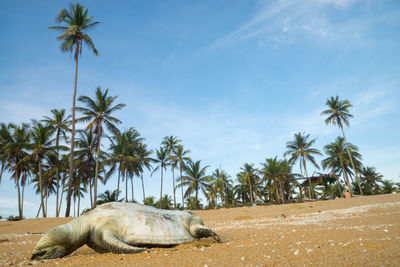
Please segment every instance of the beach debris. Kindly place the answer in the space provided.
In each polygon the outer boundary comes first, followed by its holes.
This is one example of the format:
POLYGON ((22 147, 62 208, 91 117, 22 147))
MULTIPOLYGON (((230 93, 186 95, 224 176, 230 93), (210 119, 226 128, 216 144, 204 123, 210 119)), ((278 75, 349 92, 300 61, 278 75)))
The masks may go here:
POLYGON ((295 250, 293 253, 294 255, 298 255, 299 254, 299 250, 295 250))

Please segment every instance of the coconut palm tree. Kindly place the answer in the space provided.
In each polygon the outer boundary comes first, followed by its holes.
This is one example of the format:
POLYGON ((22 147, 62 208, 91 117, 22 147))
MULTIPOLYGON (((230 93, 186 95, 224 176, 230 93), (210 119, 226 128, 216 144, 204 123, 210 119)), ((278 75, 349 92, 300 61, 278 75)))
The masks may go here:
MULTIPOLYGON (((161 149, 157 149, 156 152, 156 159, 154 159, 155 163, 157 163, 158 164, 156 168, 155 167, 152 173, 153 173, 160 169, 161 171, 161 184, 160 195, 160 199, 162 199, 163 178, 163 171, 166 170, 167 167, 169 163, 168 158, 168 153, 166 149, 162 147, 159 148, 161 149)), ((161 201, 159 204, 161 205, 161 201)))
POLYGON ((77 99, 87 107, 77 107, 76 110, 80 111, 84 116, 78 119, 77 118, 77 122, 89 122, 87 129, 94 129, 96 136, 97 151, 96 154, 96 166, 94 180, 94 205, 96 205, 97 197, 97 180, 99 168, 100 149, 100 145, 101 139, 103 132, 103 128, 102 124, 104 124, 108 130, 114 133, 118 131, 115 125, 122 122, 116 118, 111 116, 112 113, 119 110, 125 106, 125 104, 119 104, 112 106, 117 96, 108 96, 108 88, 103 92, 100 87, 97 87, 95 94, 95 100, 94 100, 87 96, 81 96, 77 99))
MULTIPOLYGON (((57 159, 59 160, 60 156, 59 155, 59 146, 60 136, 64 137, 64 140, 67 140, 67 132, 71 131, 69 127, 71 115, 66 116, 66 112, 65 109, 58 110, 56 109, 51 109, 52 117, 45 116, 42 122, 44 122, 51 126, 55 130, 56 134, 57 159)), ((59 166, 59 162, 56 162, 56 177, 57 181, 56 190, 56 217, 59 217, 60 208, 59 207, 59 197, 60 179, 59 166)))
MULTIPOLYGON (((79 164, 80 168, 79 169, 79 173, 81 181, 79 181, 89 186, 90 199, 92 208, 94 200, 92 194, 92 190, 93 180, 95 165, 95 156, 97 145, 95 136, 92 130, 78 130, 78 137, 76 141, 76 149, 77 147, 76 153, 75 162, 79 164)), ((77 183, 75 177, 73 185, 77 183)))
POLYGON ((172 210, 172 201, 171 196, 170 196, 166 194, 163 197, 156 202, 155 201, 154 206, 158 207, 162 209, 172 210))
POLYGON ((98 198, 97 205, 99 205, 110 202, 122 201, 124 199, 118 200, 117 198, 118 192, 116 190, 112 191, 106 190, 104 193, 100 194, 98 198))
POLYGON ((145 189, 143 177, 144 170, 145 168, 150 171, 151 171, 152 168, 151 163, 155 160, 149 156, 153 153, 151 150, 147 150, 147 146, 142 142, 139 142, 137 152, 137 159, 139 163, 140 168, 139 169, 142 186, 143 200, 144 202, 146 198, 145 193, 145 189))
POLYGON ((336 98, 332 97, 325 102, 328 107, 328 109, 321 112, 321 115, 328 115, 328 117, 324 120, 327 125, 331 123, 334 125, 338 125, 342 132, 343 137, 347 152, 351 165, 355 173, 356 180, 360 191, 361 195, 363 195, 362 189, 361 187, 357 169, 356 169, 351 156, 344 132, 343 128, 343 124, 349 127, 349 118, 353 117, 353 115, 349 113, 349 109, 353 105, 347 100, 339 100, 339 96, 334 97, 336 98))
POLYGON ((255 198, 254 194, 256 185, 259 181, 259 178, 257 174, 257 170, 255 169, 253 164, 251 164, 245 163, 243 167, 240 168, 242 174, 241 177, 242 181, 248 185, 250 192, 250 200, 251 204, 253 204, 255 200, 255 198))
MULTIPOLYGON (((180 175, 182 178, 183 174, 183 170, 186 165, 186 161, 187 163, 190 159, 191 158, 186 155, 190 153, 190 150, 185 150, 183 145, 178 145, 176 148, 175 155, 174 155, 178 163, 180 171, 180 175)), ((182 207, 184 210, 184 201, 183 186, 181 186, 182 207)))
POLYGON ((178 187, 187 186, 187 188, 184 196, 189 197, 195 191, 195 196, 196 206, 198 210, 199 208, 198 193, 201 189, 204 195, 206 195, 205 189, 208 185, 211 179, 205 173, 208 166, 200 167, 201 162, 200 160, 195 162, 189 160, 184 168, 185 175, 182 176, 177 180, 181 183, 177 185, 178 187))
POLYGON ((225 204, 223 205, 228 205, 228 192, 229 190, 232 186, 232 182, 229 176, 225 171, 220 168, 219 169, 215 169, 211 176, 212 180, 213 187, 217 190, 216 191, 220 198, 221 203, 225 204))
POLYGON ((371 195, 379 194, 380 189, 380 185, 377 183, 382 183, 383 179, 383 175, 377 172, 375 168, 373 167, 363 167, 361 171, 361 183, 363 186, 363 190, 365 194, 373 194, 371 195))
POLYGON ((167 151, 169 155, 169 160, 171 168, 172 174, 173 187, 174 207, 176 210, 176 195, 175 191, 176 191, 174 174, 174 170, 177 166, 178 164, 178 160, 175 153, 176 153, 177 149, 178 146, 181 141, 175 136, 171 135, 164 137, 164 138, 161 144, 167 151))
MULTIPOLYGON (((298 161, 300 162, 300 172, 304 168, 305 177, 309 177, 307 172, 306 161, 310 161, 314 166, 315 168, 319 169, 319 167, 315 160, 313 155, 322 155, 322 153, 317 149, 311 147, 315 143, 316 139, 308 140, 311 134, 299 133, 294 134, 294 140, 286 143, 287 150, 284 154, 284 156, 290 155, 289 163, 294 164, 298 161)), ((309 198, 311 198, 311 183, 309 178, 308 181, 310 187, 309 194, 309 198)))
POLYGON ((61 41, 61 52, 67 52, 74 53, 75 67, 75 71, 74 88, 72 106, 72 122, 71 142, 69 164, 69 175, 70 177, 68 185, 66 217, 69 217, 71 202, 73 175, 73 169, 75 132, 75 105, 77 89, 78 61, 79 55, 81 56, 83 44, 87 45, 97 57, 98 53, 90 36, 85 32, 100 23, 98 22, 94 22, 92 17, 88 17, 88 10, 78 3, 70 5, 69 9, 61 9, 57 17, 57 23, 62 23, 66 26, 53 26, 48 28, 61 31, 63 33, 56 38, 61 41))
POLYGON ((285 202, 284 191, 284 184, 288 174, 288 162, 284 160, 278 160, 276 156, 275 158, 267 158, 265 162, 260 164, 263 166, 259 173, 263 176, 263 180, 267 182, 267 186, 271 186, 275 192, 276 196, 276 200, 280 199, 283 204, 285 202))
POLYGON ((22 201, 22 197, 20 185, 21 171, 21 163, 27 156, 26 150, 31 147, 30 140, 30 133, 29 128, 27 124, 23 124, 19 126, 12 124, 8 124, 6 128, 1 130, 9 132, 3 134, 3 138, 2 153, 7 160, 7 165, 3 168, 13 171, 13 176, 17 188, 18 198, 18 203, 19 217, 21 220, 23 216, 22 201))
POLYGON ((33 124, 31 132, 32 140, 31 149, 32 147, 31 157, 36 163, 38 167, 38 172, 40 191, 42 211, 43 218, 47 216, 47 212, 44 203, 43 186, 42 188, 43 183, 42 176, 42 164, 45 157, 51 156, 55 156, 57 155, 56 151, 56 147, 52 145, 54 141, 52 137, 54 130, 51 126, 45 125, 37 121, 33 120, 33 124))
POLYGON ((5 147, 12 139, 12 138, 10 130, 9 125, 8 125, 4 123, 0 123, 0 160, 1 164, 0 173, 0 184, 1 182, 3 171, 4 171, 7 164, 8 157, 6 152, 5 151, 5 147))
POLYGON ((324 169, 330 168, 333 173, 338 173, 339 175, 343 173, 346 183, 348 187, 348 191, 352 194, 351 184, 348 175, 352 173, 350 169, 350 162, 348 154, 347 155, 346 150, 350 151, 353 161, 359 169, 361 166, 361 155, 357 152, 358 148, 349 142, 346 147, 343 137, 337 137, 336 141, 324 146, 325 153, 328 157, 322 160, 322 165, 324 169))

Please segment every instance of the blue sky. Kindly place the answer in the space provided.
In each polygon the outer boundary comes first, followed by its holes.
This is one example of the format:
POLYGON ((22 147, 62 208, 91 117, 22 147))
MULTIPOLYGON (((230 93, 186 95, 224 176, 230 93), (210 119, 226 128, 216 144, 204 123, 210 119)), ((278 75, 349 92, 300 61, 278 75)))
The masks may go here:
MULTIPOLYGON (((117 101, 128 105, 116 115, 123 123, 121 127, 135 127, 142 135, 151 149, 158 148, 164 136, 176 135, 191 152, 190 156, 208 166, 209 174, 221 165, 234 179, 243 163, 254 163, 256 167, 268 157, 283 157, 286 142, 293 138, 294 133, 305 132, 317 139, 315 147, 322 151, 324 146, 340 135, 340 130, 332 125, 326 126, 320 114, 328 97, 338 95, 354 104, 350 111, 354 115, 345 131, 349 141, 359 147, 365 166, 373 166, 388 179, 400 181, 400 104, 400 1, 319 0, 267 1, 230 1, 93 1, 80 1, 89 10, 89 14, 102 23, 89 32, 100 54, 97 58, 85 47, 79 64, 78 95, 93 96, 95 87, 110 88, 110 95, 118 95, 117 101)), ((9 1, 1 3, 0 22, 2 29, 0 48, 0 121, 21 123, 49 115, 50 109, 71 109, 74 72, 74 62, 68 53, 61 53, 56 31, 47 30, 48 26, 56 25, 55 18, 60 9, 68 6, 69 1, 9 1)), ((0 215, 17 214, 17 192, 6 172, 0 185, 0 215)), ((28 217, 35 216, 40 198, 34 194, 31 185, 26 192, 24 214, 28 217)), ((160 175, 145 174, 146 194, 158 196, 160 175)), ((168 170, 164 186, 166 194, 172 192, 171 175, 168 170)), ((115 179, 104 186, 99 186, 99 192, 116 189, 115 179)), ((135 199, 142 200, 139 180, 135 179, 135 199)), ((54 216, 54 201, 49 201, 49 215, 54 216)), ((87 198, 82 205, 89 206, 87 198)))

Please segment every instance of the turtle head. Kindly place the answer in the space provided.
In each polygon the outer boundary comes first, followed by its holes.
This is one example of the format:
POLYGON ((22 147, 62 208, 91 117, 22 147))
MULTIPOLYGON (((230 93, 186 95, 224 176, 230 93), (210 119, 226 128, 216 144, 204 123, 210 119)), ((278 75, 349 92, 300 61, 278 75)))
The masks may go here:
POLYGON ((220 237, 213 231, 208 227, 204 225, 203 220, 196 214, 192 212, 189 213, 192 215, 189 219, 187 223, 190 234, 196 238, 201 238, 212 237, 215 241, 220 242, 221 242, 220 237))
POLYGON ((33 250, 31 260, 46 259, 51 259, 60 258, 65 256, 74 251, 70 249, 70 239, 66 230, 59 226, 48 231, 39 241, 33 250))

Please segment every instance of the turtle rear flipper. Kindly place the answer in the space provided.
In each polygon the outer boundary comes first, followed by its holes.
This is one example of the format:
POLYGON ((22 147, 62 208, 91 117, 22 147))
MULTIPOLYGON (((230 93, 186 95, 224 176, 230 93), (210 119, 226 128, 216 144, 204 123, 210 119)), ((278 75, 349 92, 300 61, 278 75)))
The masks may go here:
POLYGON ((107 231, 104 231, 102 236, 103 238, 102 242, 103 246, 107 251, 120 254, 125 253, 139 253, 148 250, 138 247, 132 246, 126 243, 119 237, 117 235, 115 232, 109 230, 105 230, 107 231))

